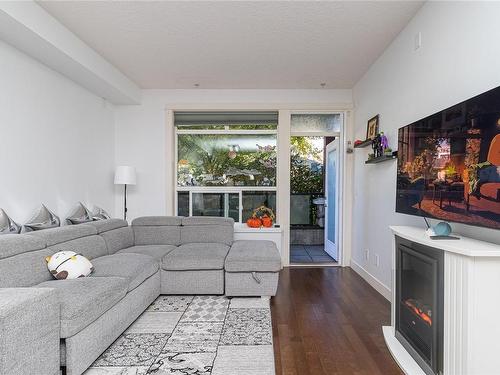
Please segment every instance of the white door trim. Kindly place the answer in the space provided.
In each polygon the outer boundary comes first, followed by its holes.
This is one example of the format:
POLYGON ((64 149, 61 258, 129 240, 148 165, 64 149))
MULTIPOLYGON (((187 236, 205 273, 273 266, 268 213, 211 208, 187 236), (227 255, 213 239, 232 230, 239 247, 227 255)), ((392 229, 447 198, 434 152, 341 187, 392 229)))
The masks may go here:
MULTIPOLYGON (((323 136, 336 137, 338 140, 338 181, 339 185, 338 196, 338 231, 339 257, 337 263, 293 265, 298 267, 337 266, 350 266, 351 258, 351 225, 344 225, 345 219, 350 220, 352 207, 352 173, 353 159, 346 156, 347 141, 352 137, 353 120, 352 111, 345 108, 344 110, 337 110, 333 107, 328 110, 296 110, 289 111, 290 115, 295 113, 308 114, 327 114, 342 113, 343 117, 340 132, 290 132, 288 136, 323 136)), ((283 252, 286 253, 288 248, 288 260, 290 257, 291 248, 289 242, 283 246, 283 252)), ((288 228, 283 228, 285 233, 289 234, 290 228, 290 209, 288 215, 288 228)), ((286 262, 285 267, 291 264, 286 262)), ((289 130, 291 126, 288 122, 289 130)))
POLYGON ((339 219, 340 215, 339 210, 339 193, 341 184, 339 179, 340 161, 339 139, 337 138, 325 147, 325 159, 324 163, 325 169, 325 196, 326 200, 325 213, 324 246, 326 252, 340 264, 341 247, 339 243, 339 219), (329 171, 328 166, 328 156, 331 151, 336 151, 335 192, 335 211, 334 215, 335 225, 335 242, 329 241, 329 223, 332 218, 328 215, 329 207, 332 203, 329 199, 328 175, 329 171))
MULTIPOLYGON (((304 103, 175 103, 165 106, 165 138, 166 148, 165 159, 166 199, 166 205, 165 209, 167 215, 174 215, 177 204, 175 175, 176 167, 175 160, 177 144, 174 129, 174 112, 181 110, 205 111, 242 110, 277 110, 279 114, 278 137, 278 199, 277 203, 278 219, 283 230, 282 247, 282 261, 284 266, 289 266, 290 247, 289 242, 290 204, 289 178, 290 168, 289 164, 290 156, 289 152, 291 131, 290 124, 291 113, 344 113, 344 119, 340 133, 339 151, 340 177, 343 186, 339 191, 339 243, 342 250, 338 266, 350 266, 351 242, 351 225, 343 225, 344 221, 348 222, 352 216, 352 176, 353 158, 345 155, 345 146, 348 140, 353 138, 353 118, 352 103, 336 103, 326 104, 304 103)), ((338 134, 329 134, 330 137, 338 134)))

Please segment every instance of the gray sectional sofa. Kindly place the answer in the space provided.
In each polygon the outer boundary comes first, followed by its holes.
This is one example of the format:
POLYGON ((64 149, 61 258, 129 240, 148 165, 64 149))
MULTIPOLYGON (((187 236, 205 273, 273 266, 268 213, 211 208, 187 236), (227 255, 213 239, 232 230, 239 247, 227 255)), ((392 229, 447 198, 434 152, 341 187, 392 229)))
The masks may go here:
POLYGON ((83 373, 93 362, 160 294, 225 294, 229 296, 272 296, 276 293, 279 271, 281 267, 280 255, 274 243, 266 241, 233 241, 234 222, 230 219, 205 217, 142 217, 134 220, 131 226, 121 219, 111 219, 17 235, 0 235, 0 350, 0 374, 58 374, 60 366, 70 375, 83 373), (95 270, 89 277, 72 280, 55 280, 47 269, 45 257, 63 250, 75 251, 90 259, 95 270), (30 363, 17 363, 20 351, 33 358, 30 363), (27 342, 21 347, 15 347, 19 341, 19 332, 25 332, 27 342), (37 324, 44 327, 42 332, 32 327, 37 324))

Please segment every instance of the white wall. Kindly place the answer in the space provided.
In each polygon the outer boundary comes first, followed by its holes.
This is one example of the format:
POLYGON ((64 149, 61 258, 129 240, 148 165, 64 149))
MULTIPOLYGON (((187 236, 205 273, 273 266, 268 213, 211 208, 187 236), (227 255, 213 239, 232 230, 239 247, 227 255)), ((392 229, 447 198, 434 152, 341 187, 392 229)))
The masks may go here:
POLYGON ((112 212, 114 205, 112 174, 114 163, 114 151, 113 108, 99 98, 57 73, 8 45, 0 41, 0 146, 1 162, 0 185, 0 205, 12 218, 20 223, 25 222, 43 202, 63 218, 78 200, 88 204, 97 204, 112 212))
MULTIPOLYGON (((414 121, 500 85, 500 29, 497 24, 500 11, 500 3, 464 2, 428 2, 423 7, 353 89, 355 109, 355 137, 363 140, 366 134, 366 120, 380 113, 380 128, 389 138, 390 144, 397 147, 397 129, 414 121), (419 31, 422 36, 422 47, 414 51, 414 37, 419 31)), ((396 161, 373 165, 364 165, 369 149, 356 150, 354 179, 353 246, 352 261, 363 268, 386 286, 390 287, 391 247, 392 238, 388 225, 413 225, 424 226, 423 219, 395 213, 396 161), (364 249, 370 249, 370 260, 366 261, 364 257, 364 249), (375 253, 380 256, 380 267, 374 265, 375 253)), ((494 242, 500 244, 500 231, 453 224, 454 230, 465 235, 494 242)))
MULTIPOLYGON (((263 104, 281 109, 291 108, 300 103, 305 104, 326 105, 345 104, 350 106, 352 101, 352 90, 336 90, 321 89, 317 90, 144 90, 142 104, 138 106, 116 106, 115 117, 115 155, 117 165, 131 165, 136 167, 138 176, 138 184, 129 188, 128 200, 129 218, 145 215, 173 214, 172 202, 166 197, 173 197, 172 182, 168 178, 174 175, 172 161, 173 129, 166 129, 166 110, 189 104, 199 108, 210 106, 237 109, 239 105, 244 106, 251 104, 263 104)), ((116 215, 122 215, 123 196, 121 187, 117 188, 116 215)))

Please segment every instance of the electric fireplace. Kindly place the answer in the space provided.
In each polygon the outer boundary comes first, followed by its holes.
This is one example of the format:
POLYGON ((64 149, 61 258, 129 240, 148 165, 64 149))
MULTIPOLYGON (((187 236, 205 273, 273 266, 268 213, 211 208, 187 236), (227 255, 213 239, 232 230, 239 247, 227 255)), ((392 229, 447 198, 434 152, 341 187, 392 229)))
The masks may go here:
POLYGON ((396 236, 396 289, 395 322, 395 335, 397 339, 420 366, 427 375, 441 374, 443 369, 443 286, 444 258, 443 251, 407 240, 396 236))
POLYGON ((498 321, 498 311, 500 311, 500 299, 494 294, 500 283, 500 244, 482 241, 457 234, 461 240, 431 240, 423 227, 401 226, 390 226, 391 231, 394 235, 392 263, 391 314, 391 325, 382 327, 385 342, 391 354, 404 373, 422 375, 499 374, 500 358, 498 347, 498 340, 500 336, 500 325, 498 321))

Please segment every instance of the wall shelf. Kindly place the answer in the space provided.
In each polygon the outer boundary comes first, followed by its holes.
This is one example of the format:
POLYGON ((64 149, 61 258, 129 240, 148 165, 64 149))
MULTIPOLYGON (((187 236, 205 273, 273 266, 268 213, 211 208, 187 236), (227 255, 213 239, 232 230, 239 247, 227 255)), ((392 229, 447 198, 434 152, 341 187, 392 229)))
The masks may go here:
POLYGON ((394 154, 389 156, 385 155, 384 155, 380 157, 369 159, 365 161, 365 164, 375 164, 391 160, 397 159, 397 153, 395 156, 394 154))
POLYGON ((370 139, 368 139, 364 141, 363 142, 353 146, 355 147, 353 148, 364 148, 370 146, 372 144, 372 140, 370 139))

